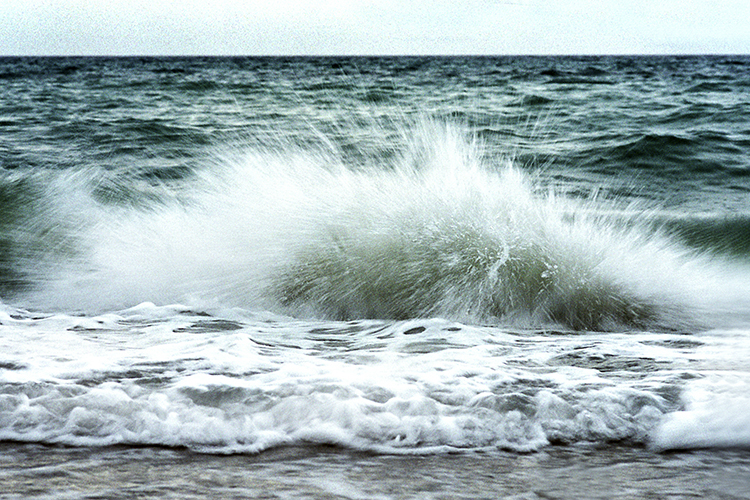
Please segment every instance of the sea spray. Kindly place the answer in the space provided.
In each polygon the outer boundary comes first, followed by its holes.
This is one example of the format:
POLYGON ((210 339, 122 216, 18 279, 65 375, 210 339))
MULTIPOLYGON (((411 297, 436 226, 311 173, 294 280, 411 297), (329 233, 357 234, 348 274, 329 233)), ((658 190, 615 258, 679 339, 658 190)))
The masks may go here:
POLYGON ((523 175, 511 165, 491 166, 483 164, 478 143, 466 141, 456 128, 432 123, 421 128, 405 154, 390 169, 371 172, 342 171, 342 176, 313 195, 321 196, 315 205, 327 207, 316 219, 317 231, 298 248, 291 269, 284 268, 274 291, 282 303, 296 311, 340 319, 364 317, 407 319, 413 317, 440 316, 472 322, 510 321, 516 324, 561 324, 578 329, 606 329, 624 325, 658 327, 658 323, 680 324, 675 314, 682 306, 678 291, 670 290, 686 254, 680 247, 639 227, 626 229, 613 222, 589 216, 576 203, 537 196, 523 175))
POLYGON ((681 328, 693 324, 689 269, 700 258, 642 224, 619 222, 586 203, 536 193, 526 176, 508 162, 498 166, 483 159, 480 142, 468 139, 459 127, 425 120, 404 136, 403 155, 380 166, 346 164, 334 150, 304 150, 291 146, 252 150, 225 162, 220 168, 201 171, 179 189, 183 199, 173 193, 145 208, 136 206, 102 206, 89 197, 89 206, 78 208, 97 224, 79 224, 73 237, 82 245, 77 257, 36 275, 35 291, 25 297, 34 306, 95 310, 129 306, 145 301, 160 303, 203 301, 330 319, 441 317, 476 323, 505 322, 520 325, 563 325, 574 329, 651 328, 681 328))

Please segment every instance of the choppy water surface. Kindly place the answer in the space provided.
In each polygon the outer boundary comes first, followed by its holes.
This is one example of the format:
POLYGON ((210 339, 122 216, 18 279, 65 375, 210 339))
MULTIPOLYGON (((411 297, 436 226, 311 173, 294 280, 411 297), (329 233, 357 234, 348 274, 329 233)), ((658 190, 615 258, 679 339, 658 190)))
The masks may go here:
MULTIPOLYGON (((394 455, 497 454, 585 449, 586 461, 614 446, 648 463, 670 450, 726 449, 733 468, 742 468, 750 438, 750 169, 750 60, 742 57, 605 57, 601 58, 352 58, 2 59, 0 69, 0 439, 13 443, 83 447, 158 446, 185 448, 196 454, 271 453, 333 445, 386 462, 394 455)), ((8 443, 10 456, 31 452, 8 443)))

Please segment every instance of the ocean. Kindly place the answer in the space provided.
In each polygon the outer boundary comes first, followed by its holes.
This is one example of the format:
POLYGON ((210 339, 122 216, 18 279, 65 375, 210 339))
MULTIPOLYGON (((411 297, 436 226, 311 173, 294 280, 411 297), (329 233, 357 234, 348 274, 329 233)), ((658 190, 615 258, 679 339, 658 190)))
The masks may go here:
POLYGON ((0 58, 0 498, 352 498, 750 498, 750 56, 568 57, 105 57, 0 58))

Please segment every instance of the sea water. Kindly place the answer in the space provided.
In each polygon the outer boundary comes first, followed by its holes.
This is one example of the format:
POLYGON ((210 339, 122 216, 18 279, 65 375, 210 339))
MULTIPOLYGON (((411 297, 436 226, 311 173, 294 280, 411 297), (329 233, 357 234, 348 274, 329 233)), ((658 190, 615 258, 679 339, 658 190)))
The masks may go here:
POLYGON ((211 494, 342 497, 398 496, 384 473, 392 467, 416 467, 415 475, 401 477, 403 498, 452 490, 454 495, 573 495, 559 483, 574 467, 573 484, 589 481, 591 493, 619 483, 623 499, 671 488, 676 496, 696 493, 661 470, 681 470, 703 496, 750 496, 747 451, 750 437, 750 58, 714 57, 96 58, 7 58, 0 60, 0 430, 7 497, 112 495, 117 491, 191 497, 202 478, 189 463, 228 469, 211 494), (149 479, 133 477, 144 462, 184 481, 148 491, 149 479), (312 481, 277 482, 285 467, 312 481), (457 488, 451 469, 474 470, 457 488), (531 479, 540 473, 554 480, 550 491, 531 479), (706 470, 724 486, 706 486, 706 470), (508 469, 504 478, 487 475, 495 468, 508 469), (438 476, 429 486, 414 477, 438 476), (663 483, 641 481, 652 472, 663 483), (356 482, 345 464, 362 472, 356 482))

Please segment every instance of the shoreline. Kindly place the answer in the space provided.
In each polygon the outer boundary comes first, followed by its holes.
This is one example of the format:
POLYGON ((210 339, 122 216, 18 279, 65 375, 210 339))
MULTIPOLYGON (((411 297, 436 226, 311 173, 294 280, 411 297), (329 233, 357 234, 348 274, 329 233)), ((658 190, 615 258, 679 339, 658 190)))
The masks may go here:
POLYGON ((662 453, 624 446, 551 446, 535 453, 485 452, 419 456, 379 455, 324 446, 278 448, 254 455, 203 455, 186 449, 135 447, 76 448, 4 442, 0 446, 0 483, 3 487, 2 499, 33 498, 212 498, 340 498, 345 499, 374 498, 519 498, 600 499, 675 498, 726 499, 750 498, 750 450, 708 450, 662 453))

